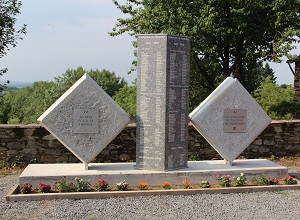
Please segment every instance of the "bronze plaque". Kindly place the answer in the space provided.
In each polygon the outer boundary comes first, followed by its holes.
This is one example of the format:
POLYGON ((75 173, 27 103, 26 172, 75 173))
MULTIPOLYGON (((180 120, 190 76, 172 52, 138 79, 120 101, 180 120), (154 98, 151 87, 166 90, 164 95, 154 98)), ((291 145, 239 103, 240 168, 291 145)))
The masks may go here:
POLYGON ((224 123, 223 132, 226 133, 245 133, 246 131, 246 130, 247 110, 243 109, 225 109, 224 112, 224 123))

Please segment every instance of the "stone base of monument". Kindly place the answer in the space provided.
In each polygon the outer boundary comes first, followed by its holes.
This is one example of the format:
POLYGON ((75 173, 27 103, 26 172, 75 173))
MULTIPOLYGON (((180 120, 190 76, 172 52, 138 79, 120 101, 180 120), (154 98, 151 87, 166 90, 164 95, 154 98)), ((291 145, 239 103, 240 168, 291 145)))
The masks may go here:
POLYGON ((202 193, 229 193, 250 192, 269 191, 296 190, 300 190, 300 184, 292 185, 260 186, 248 186, 238 187, 199 189, 146 190, 130 191, 85 192, 73 193, 54 193, 32 194, 17 194, 19 186, 25 183, 30 183, 35 187, 40 183, 48 184, 53 186, 55 182, 59 181, 61 177, 65 176, 68 182, 74 182, 75 176, 87 180, 89 179, 92 184, 101 178, 108 181, 111 187, 116 186, 116 183, 125 180, 131 186, 137 186, 140 181, 145 182, 150 186, 162 186, 163 182, 167 181, 173 185, 182 185, 183 180, 191 181, 194 186, 206 180, 212 183, 217 183, 215 175, 221 175, 240 176, 240 173, 244 173, 249 181, 254 177, 258 177, 261 175, 268 177, 275 177, 280 179, 288 174, 288 169, 265 159, 254 159, 252 160, 235 160, 231 166, 226 165, 223 160, 203 161, 188 161, 189 167, 181 170, 163 172, 159 171, 138 170, 134 168, 135 163, 116 163, 94 164, 89 164, 89 170, 85 170, 85 164, 35 164, 29 165, 19 177, 19 185, 12 189, 6 197, 7 201, 44 200, 59 199, 84 199, 135 196, 166 195, 188 195, 202 193))
POLYGON ((174 185, 182 185, 183 180, 187 180, 195 185, 207 180, 211 183, 217 183, 215 175, 228 175, 238 177, 243 172, 250 181, 254 177, 258 177, 263 174, 267 177, 273 177, 280 178, 284 177, 289 173, 287 168, 265 159, 250 159, 248 160, 235 160, 231 166, 227 165, 224 160, 196 161, 188 161, 188 168, 171 171, 161 171, 139 170, 134 168, 135 163, 100 163, 102 164, 92 163, 88 164, 89 169, 85 171, 85 164, 32 164, 27 167, 19 177, 19 185, 29 183, 36 187, 40 183, 48 184, 52 186, 56 182, 65 176, 68 182, 73 182, 76 177, 81 178, 85 180, 89 179, 92 184, 101 178, 109 182, 110 186, 114 186, 119 182, 124 180, 131 186, 137 186, 140 181, 147 183, 150 186, 162 186, 163 182, 167 181, 174 185))

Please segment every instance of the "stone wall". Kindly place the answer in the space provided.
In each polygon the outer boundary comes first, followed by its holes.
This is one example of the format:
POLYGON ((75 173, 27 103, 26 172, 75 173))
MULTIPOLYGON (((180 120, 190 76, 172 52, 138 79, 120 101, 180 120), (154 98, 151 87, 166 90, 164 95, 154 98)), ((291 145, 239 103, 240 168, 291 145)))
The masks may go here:
MULTIPOLYGON (((0 125, 0 161, 32 163, 66 163, 78 162, 80 161, 47 131, 38 125, 0 125)), ((285 156, 300 156, 300 120, 292 121, 273 121, 245 151, 241 155, 242 158, 264 158, 274 156, 278 157, 285 156)), ((130 124, 96 157, 95 162, 116 162, 135 161, 135 133, 136 129, 135 124, 130 124)), ((191 125, 189 128, 189 153, 190 159, 202 160, 221 159, 219 155, 191 125)))

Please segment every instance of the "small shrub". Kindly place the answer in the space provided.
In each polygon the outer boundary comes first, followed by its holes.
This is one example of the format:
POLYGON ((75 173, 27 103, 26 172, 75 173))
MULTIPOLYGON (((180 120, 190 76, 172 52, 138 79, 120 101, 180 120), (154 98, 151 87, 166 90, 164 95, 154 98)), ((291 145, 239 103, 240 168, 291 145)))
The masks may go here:
POLYGON ((269 178, 268 179, 268 185, 278 185, 279 184, 279 180, 277 178, 273 177, 269 178))
POLYGON ((222 176, 217 175, 216 178, 218 182, 221 187, 230 187, 231 185, 232 177, 231 179, 230 175, 226 175, 222 176))
POLYGON ((171 187, 171 186, 170 182, 164 182, 163 184, 163 188, 167 190, 172 188, 171 187))
POLYGON ((32 184, 26 183, 21 186, 20 187, 20 193, 23 194, 27 194, 32 192, 32 184))
POLYGON ((266 178, 266 176, 262 175, 258 178, 254 178, 256 177, 252 178, 252 180, 253 184, 259 186, 264 186, 269 185, 269 182, 266 178))
POLYGON ((94 188, 98 191, 107 191, 109 190, 109 186, 108 182, 102 179, 100 179, 94 184, 94 188))
POLYGON ((66 181, 66 177, 62 177, 58 182, 55 182, 54 189, 58 191, 59 192, 70 192, 75 191, 75 187, 73 183, 68 184, 66 181))
POLYGON ((138 188, 141 190, 147 190, 148 188, 148 184, 144 182, 138 182, 138 186, 139 184, 138 188))
POLYGON ((186 180, 184 180, 183 183, 183 188, 186 189, 190 189, 191 187, 191 182, 189 182, 186 180))
POLYGON ((124 181, 117 183, 116 184, 117 186, 116 187, 118 191, 126 191, 128 189, 128 185, 130 184, 126 183, 125 179, 124 181))
POLYGON ((9 165, 9 164, 6 160, 2 160, 1 162, 0 160, 0 169, 3 169, 8 167, 9 165))
POLYGON ((188 157, 188 161, 198 161, 199 159, 196 155, 192 154, 188 157))
POLYGON ((40 183, 39 184, 37 189, 38 193, 50 193, 51 189, 51 186, 46 184, 40 183))
POLYGON ((90 180, 86 180, 88 181, 78 178, 77 176, 75 179, 75 188, 77 192, 85 192, 89 190, 91 185, 90 182, 90 180))
POLYGON ((233 179, 233 183, 237 186, 245 186, 246 185, 246 181, 247 179, 244 173, 241 173, 239 177, 233 179))
POLYGON ((297 184, 297 180, 296 180, 291 176, 287 176, 284 178, 282 178, 282 181, 284 181, 284 184, 288 185, 292 185, 297 184))
POLYGON ((200 187, 203 188, 210 188, 211 186, 209 182, 207 181, 202 181, 200 187))

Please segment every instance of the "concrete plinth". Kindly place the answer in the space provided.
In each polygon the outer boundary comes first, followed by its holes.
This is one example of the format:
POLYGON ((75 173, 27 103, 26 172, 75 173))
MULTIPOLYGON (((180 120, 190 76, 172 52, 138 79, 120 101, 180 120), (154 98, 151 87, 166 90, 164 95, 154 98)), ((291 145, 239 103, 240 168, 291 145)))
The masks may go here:
POLYGON ((188 161, 188 168, 172 171, 158 171, 140 170, 134 169, 135 163, 105 163, 101 164, 91 163, 88 165, 89 169, 85 170, 85 164, 32 164, 27 167, 19 177, 19 185, 26 183, 31 183, 35 188, 40 183, 48 184, 53 186, 55 182, 59 181, 61 177, 65 176, 68 182, 74 182, 75 176, 86 180, 90 179, 91 185, 101 178, 109 182, 110 186, 115 186, 117 182, 120 182, 124 180, 131 186, 138 186, 137 182, 142 181, 148 183, 149 186, 161 186, 165 180, 174 185, 181 185, 184 180, 188 180, 194 184, 198 184, 207 179, 211 183, 217 182, 216 181, 215 175, 225 175, 238 176, 242 173, 244 173, 249 181, 254 177, 258 177, 263 174, 267 177, 273 177, 280 178, 284 177, 289 173, 287 168, 272 162, 265 159, 254 159, 252 160, 235 160, 231 166, 224 164, 224 160, 204 161, 188 161))

